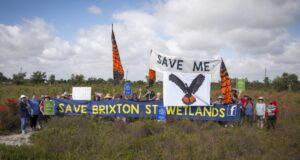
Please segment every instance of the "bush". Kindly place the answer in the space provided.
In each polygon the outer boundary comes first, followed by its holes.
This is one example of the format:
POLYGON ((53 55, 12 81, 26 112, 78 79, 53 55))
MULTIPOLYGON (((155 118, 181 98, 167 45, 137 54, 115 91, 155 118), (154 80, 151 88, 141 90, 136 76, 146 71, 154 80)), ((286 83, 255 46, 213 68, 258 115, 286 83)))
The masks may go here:
POLYGON ((18 113, 19 109, 18 107, 18 103, 17 99, 13 98, 9 98, 5 100, 5 105, 2 105, 0 108, 2 108, 0 112, 0 132, 11 131, 17 129, 19 125, 19 117, 18 113))

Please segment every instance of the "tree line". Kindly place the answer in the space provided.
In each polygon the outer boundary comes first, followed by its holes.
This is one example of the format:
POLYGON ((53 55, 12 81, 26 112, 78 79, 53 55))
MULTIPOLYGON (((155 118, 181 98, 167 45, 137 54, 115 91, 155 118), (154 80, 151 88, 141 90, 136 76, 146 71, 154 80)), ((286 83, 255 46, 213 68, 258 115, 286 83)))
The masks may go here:
MULTIPOLYGON (((101 78, 91 77, 86 78, 83 74, 72 74, 69 79, 56 79, 56 77, 53 73, 47 76, 46 72, 37 71, 33 72, 29 79, 26 79, 26 72, 21 72, 13 74, 12 78, 8 78, 0 71, 0 82, 3 84, 15 84, 19 85, 28 84, 46 84, 50 85, 57 84, 71 84, 75 85, 90 84, 101 84, 110 83, 112 84, 114 80, 110 78, 106 80, 101 78)), ((300 85, 297 74, 290 73, 284 73, 280 76, 277 76, 274 80, 270 80, 266 77, 263 82, 257 81, 259 80, 254 81, 250 81, 245 78, 246 84, 247 89, 265 89, 272 88, 278 91, 286 91, 284 90, 293 91, 300 91, 300 85)), ((146 81, 139 80, 134 82, 140 84, 145 84, 147 81, 147 75, 146 77, 146 81)), ((235 86, 236 78, 232 78, 232 86, 235 86)), ((157 83, 162 84, 159 80, 157 83)), ((213 86, 217 84, 212 83, 213 86)))

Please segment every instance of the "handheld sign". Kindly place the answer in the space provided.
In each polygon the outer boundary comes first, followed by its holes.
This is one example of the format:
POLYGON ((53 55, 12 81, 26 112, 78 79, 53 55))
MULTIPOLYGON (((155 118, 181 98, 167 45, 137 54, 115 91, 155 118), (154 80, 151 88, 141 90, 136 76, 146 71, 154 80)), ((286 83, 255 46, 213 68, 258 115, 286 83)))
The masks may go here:
POLYGON ((54 101, 50 100, 51 101, 44 101, 44 115, 55 115, 54 108, 54 101))
POLYGON ((124 95, 127 96, 132 96, 132 84, 130 82, 126 82, 124 85, 124 95))
POLYGON ((91 100, 91 89, 92 91, 91 87, 73 87, 72 90, 72 96, 73 100, 91 100))
POLYGON ((236 89, 242 91, 246 90, 245 89, 245 80, 243 79, 237 79, 236 82, 236 89))
POLYGON ((157 112, 156 117, 157 121, 165 121, 166 119, 166 107, 165 107, 161 105, 157 107, 157 112))

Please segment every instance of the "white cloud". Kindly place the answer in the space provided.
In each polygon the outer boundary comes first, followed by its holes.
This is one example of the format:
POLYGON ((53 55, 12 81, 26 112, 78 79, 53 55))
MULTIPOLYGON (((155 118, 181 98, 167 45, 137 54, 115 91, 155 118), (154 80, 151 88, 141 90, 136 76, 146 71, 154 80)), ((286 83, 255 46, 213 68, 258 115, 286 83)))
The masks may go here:
POLYGON ((101 8, 100 8, 95 5, 91 5, 93 6, 88 7, 88 12, 96 15, 100 15, 102 12, 101 8))
MULTIPOLYGON (((300 16, 300 1, 292 0, 283 1, 277 0, 269 0, 261 1, 247 0, 243 1, 237 0, 220 1, 202 0, 169 0, 165 1, 158 1, 151 12, 142 10, 126 10, 114 13, 111 17, 115 20, 114 29, 122 62, 125 70, 129 70, 129 79, 134 80, 144 79, 148 69, 148 56, 151 49, 157 50, 166 54, 188 57, 201 58, 208 58, 222 56, 228 68, 231 77, 246 77, 251 80, 263 80, 264 71, 266 67, 271 78, 286 72, 296 73, 299 77, 300 39, 294 40, 288 31, 288 26, 298 21, 300 16), (223 52, 225 48, 230 48, 234 53, 223 52)), ((16 73, 21 66, 28 72, 40 69, 57 74, 57 77, 69 78, 72 73, 80 73, 88 77, 99 77, 107 79, 112 77, 111 25, 96 25, 80 29, 74 43, 67 42, 53 33, 54 27, 41 19, 32 19, 18 25, 8 25, 0 24, 0 51, 1 71, 9 75, 16 73)))

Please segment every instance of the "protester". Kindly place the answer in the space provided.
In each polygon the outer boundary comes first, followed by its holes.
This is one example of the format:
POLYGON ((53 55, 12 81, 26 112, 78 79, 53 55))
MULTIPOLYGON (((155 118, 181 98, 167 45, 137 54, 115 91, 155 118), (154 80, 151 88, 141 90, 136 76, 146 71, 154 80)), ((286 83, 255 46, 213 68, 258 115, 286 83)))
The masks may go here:
POLYGON ((157 101, 161 100, 161 93, 159 92, 157 92, 155 100, 157 101))
POLYGON ((40 106, 39 108, 40 101, 35 97, 37 96, 33 95, 32 99, 28 100, 28 104, 29 103, 31 107, 30 116, 30 124, 31 128, 33 131, 36 130, 37 123, 38 117, 40 113, 40 106))
POLYGON ((122 100, 123 99, 123 95, 119 94, 116 94, 115 98, 113 99, 116 100, 122 100))
POLYGON ((264 126, 265 113, 266 109, 266 105, 265 105, 263 97, 259 97, 258 100, 257 104, 256 102, 255 110, 257 123, 257 127, 262 129, 264 126))
POLYGON ((223 100, 224 100, 223 96, 219 95, 221 96, 218 96, 217 100, 212 104, 223 104, 223 100))
POLYGON ((112 95, 111 97, 110 93, 107 93, 104 98, 104 100, 112 100, 112 95))
POLYGON ((142 96, 147 98, 145 99, 149 101, 152 100, 154 100, 152 99, 156 96, 155 95, 154 91, 151 90, 149 86, 147 86, 146 89, 146 91, 144 95, 142 96))
POLYGON ((136 101, 136 102, 140 101, 140 97, 136 94, 138 93, 134 93, 131 95, 133 96, 127 99, 131 101, 136 101))
POLYGON ((245 113, 247 122, 249 127, 252 127, 253 123, 254 115, 254 108, 252 100, 251 96, 250 98, 249 96, 245 106, 245 113))
POLYGON ((25 95, 21 95, 20 97, 19 112, 20 116, 21 128, 21 132, 23 135, 26 134, 26 119, 29 117, 28 110, 30 110, 31 106, 29 104, 27 100, 27 97, 25 95))
POLYGON ((248 103, 249 97, 250 96, 244 95, 241 99, 240 97, 239 103, 241 104, 240 107, 240 118, 239 125, 240 127, 242 123, 243 123, 246 116, 245 112, 247 103, 248 103))
POLYGON ((51 118, 47 115, 46 116, 44 112, 44 108, 45 104, 44 106, 45 101, 49 101, 50 100, 50 96, 46 95, 44 97, 44 101, 43 99, 40 103, 40 112, 42 113, 41 117, 43 117, 41 119, 45 122, 49 122, 47 121, 51 118))
POLYGON ((279 109, 277 101, 274 100, 270 103, 273 103, 271 104, 275 106, 275 110, 273 111, 275 114, 275 125, 277 123, 278 117, 279 116, 278 113, 279 109))
POLYGON ((276 118, 276 114, 277 110, 275 106, 275 104, 274 106, 272 102, 267 106, 266 111, 267 109, 267 129, 270 129, 271 126, 274 130, 275 128, 276 118))

